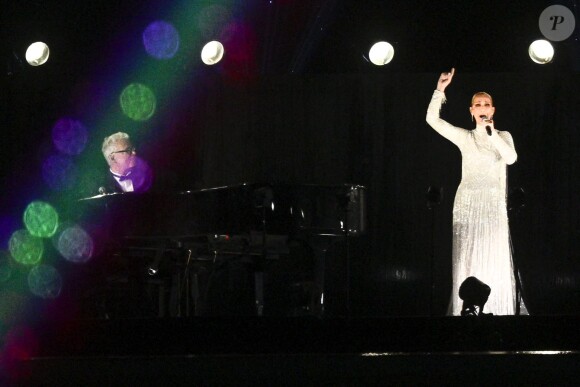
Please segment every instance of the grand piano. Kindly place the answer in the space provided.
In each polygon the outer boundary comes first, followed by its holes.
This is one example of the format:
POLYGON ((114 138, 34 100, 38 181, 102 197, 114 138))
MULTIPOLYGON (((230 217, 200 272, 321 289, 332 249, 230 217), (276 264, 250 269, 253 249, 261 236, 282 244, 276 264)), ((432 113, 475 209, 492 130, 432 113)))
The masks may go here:
MULTIPOLYGON (((240 261, 244 262, 245 271, 252 271, 253 289, 250 303, 252 312, 261 315, 269 310, 284 314, 284 305, 276 294, 288 294, 288 289, 272 289, 284 282, 286 287, 301 281, 310 284, 308 305, 299 307, 309 309, 310 313, 322 314, 325 283, 325 252, 335 240, 347 240, 364 234, 366 230, 366 188, 360 185, 301 185, 244 183, 235 185, 172 193, 124 193, 104 194, 79 200, 76 210, 77 220, 92 236, 101 254, 116 260, 129 260, 148 280, 162 275, 162 267, 171 267, 166 271, 173 280, 172 286, 189 291, 178 291, 177 309, 169 314, 177 315, 204 314, 213 307, 212 292, 221 294, 213 297, 224 299, 224 289, 216 290, 219 275, 232 277, 231 271, 239 269, 240 261), (200 279, 200 273, 206 273, 206 280, 200 279)), ((159 315, 167 314, 165 303, 159 303, 159 315)), ((229 289, 238 294, 240 289, 229 289)))

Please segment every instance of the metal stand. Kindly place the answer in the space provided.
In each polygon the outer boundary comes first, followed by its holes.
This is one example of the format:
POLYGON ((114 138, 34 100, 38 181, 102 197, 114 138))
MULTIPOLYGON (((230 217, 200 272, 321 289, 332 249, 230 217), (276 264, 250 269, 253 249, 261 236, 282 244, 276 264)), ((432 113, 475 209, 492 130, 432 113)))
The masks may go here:
POLYGON ((189 317, 190 313, 190 276, 189 271, 191 260, 192 252, 191 248, 187 250, 188 253, 183 272, 183 280, 179 272, 177 274, 177 317, 189 317), (183 307, 184 305, 185 313, 183 313, 183 307))

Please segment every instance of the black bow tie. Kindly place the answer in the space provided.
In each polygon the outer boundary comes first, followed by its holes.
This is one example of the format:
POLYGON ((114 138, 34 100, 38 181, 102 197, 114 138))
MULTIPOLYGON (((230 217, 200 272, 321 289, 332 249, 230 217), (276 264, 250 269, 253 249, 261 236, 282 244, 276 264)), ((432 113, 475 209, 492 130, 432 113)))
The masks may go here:
POLYGON ((118 176, 119 180, 120 181, 131 180, 133 172, 133 168, 127 170, 125 174, 120 176, 118 176))

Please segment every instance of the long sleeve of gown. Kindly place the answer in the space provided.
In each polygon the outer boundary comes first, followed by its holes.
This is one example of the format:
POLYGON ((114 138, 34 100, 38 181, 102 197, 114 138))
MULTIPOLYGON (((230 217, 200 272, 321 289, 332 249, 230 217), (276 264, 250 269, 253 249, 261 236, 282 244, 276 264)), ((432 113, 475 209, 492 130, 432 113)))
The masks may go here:
POLYGON ((444 137, 452 142, 460 148, 467 131, 464 129, 456 127, 444 120, 440 116, 440 112, 442 105, 446 100, 444 93, 436 89, 434 92, 427 110, 426 121, 432 128, 444 137))
POLYGON ((496 131, 490 138, 491 143, 492 143, 500 154, 503 160, 509 165, 513 164, 517 159, 517 155, 513 141, 512 137, 509 132, 503 131, 496 131))

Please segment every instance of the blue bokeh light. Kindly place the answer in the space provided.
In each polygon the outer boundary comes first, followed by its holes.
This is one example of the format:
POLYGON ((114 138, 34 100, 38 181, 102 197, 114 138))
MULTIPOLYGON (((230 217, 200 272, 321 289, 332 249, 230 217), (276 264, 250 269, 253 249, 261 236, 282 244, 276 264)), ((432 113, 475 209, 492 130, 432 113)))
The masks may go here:
POLYGON ((172 59, 178 50, 180 41, 179 34, 173 25, 164 21, 155 21, 147 26, 143 33, 143 43, 148 54, 157 59, 172 59))
POLYGON ((94 249, 94 244, 90 235, 82 228, 75 225, 71 225, 63 230, 58 237, 57 244, 57 248, 61 255, 68 261, 75 263, 85 263, 92 258, 94 249))
POLYGON ((84 125, 80 121, 70 118, 61 118, 54 124, 52 131, 52 139, 55 146, 59 151, 67 155, 78 155, 83 152, 88 140, 88 132, 84 125))
POLYGON ((28 278, 28 283, 30 291, 37 296, 44 299, 54 299, 58 297, 62 290, 63 283, 62 276, 53 266, 42 264, 32 268, 29 273, 28 278))

